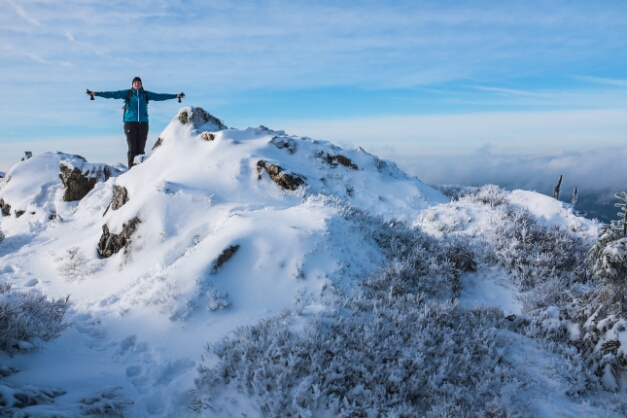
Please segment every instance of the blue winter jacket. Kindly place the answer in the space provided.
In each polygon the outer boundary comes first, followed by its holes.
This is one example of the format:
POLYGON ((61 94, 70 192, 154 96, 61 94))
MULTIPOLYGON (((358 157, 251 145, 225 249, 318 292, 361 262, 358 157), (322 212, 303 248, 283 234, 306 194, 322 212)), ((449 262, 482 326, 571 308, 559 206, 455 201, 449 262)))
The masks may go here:
MULTIPOLYGON (((123 122, 143 122, 148 123, 148 118, 146 97, 144 95, 144 91, 149 101, 162 101, 176 98, 177 94, 163 94, 146 91, 142 88, 139 89, 131 88, 131 94, 124 113, 123 122)), ((120 99, 126 99, 129 89, 124 90, 103 92, 94 92, 94 95, 105 98, 120 99)))

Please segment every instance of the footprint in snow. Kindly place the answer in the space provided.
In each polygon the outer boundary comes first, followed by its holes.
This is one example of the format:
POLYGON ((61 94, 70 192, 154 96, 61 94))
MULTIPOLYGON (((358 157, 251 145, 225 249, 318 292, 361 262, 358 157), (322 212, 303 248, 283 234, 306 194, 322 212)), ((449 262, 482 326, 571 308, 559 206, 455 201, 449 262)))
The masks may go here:
POLYGON ((195 362, 188 358, 183 358, 161 362, 151 347, 146 342, 138 342, 136 335, 131 335, 120 341, 113 357, 119 362, 128 364, 125 370, 126 378, 144 398, 146 410, 149 414, 160 413, 165 407, 163 392, 178 377, 196 367, 195 362))
POLYGON ((39 282, 40 281, 34 278, 32 279, 27 281, 23 286, 26 287, 32 287, 36 286, 39 282))
POLYGON ((79 313, 72 316, 73 327, 80 333, 90 337, 90 339, 84 342, 85 346, 92 349, 98 348, 103 346, 107 333, 103 326, 100 318, 92 316, 92 313, 79 313))

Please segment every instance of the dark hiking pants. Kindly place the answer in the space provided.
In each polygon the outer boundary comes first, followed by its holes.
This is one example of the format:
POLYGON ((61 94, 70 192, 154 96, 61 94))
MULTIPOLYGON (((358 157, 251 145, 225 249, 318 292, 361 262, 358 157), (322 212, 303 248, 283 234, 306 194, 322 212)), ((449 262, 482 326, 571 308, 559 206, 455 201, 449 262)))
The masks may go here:
POLYGON ((128 147, 128 151, 127 155, 128 159, 128 164, 129 170, 133 165, 133 161, 137 155, 141 155, 145 153, 145 145, 146 145, 149 128, 148 122, 124 122, 124 131, 126 136, 128 147))

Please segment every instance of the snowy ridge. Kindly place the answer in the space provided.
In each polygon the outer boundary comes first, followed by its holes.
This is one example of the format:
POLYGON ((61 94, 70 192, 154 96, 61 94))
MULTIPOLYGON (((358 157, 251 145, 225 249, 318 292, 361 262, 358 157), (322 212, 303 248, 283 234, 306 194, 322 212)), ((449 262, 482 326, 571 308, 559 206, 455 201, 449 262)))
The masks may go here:
POLYGON ((199 108, 183 107, 160 136, 150 156, 128 171, 100 179, 81 201, 63 202, 64 186, 58 176, 62 161, 88 173, 88 163, 76 156, 46 153, 14 165, 0 187, 0 199, 25 213, 1 217, 0 279, 10 285, 0 296, 18 292, 58 297, 67 311, 56 336, 14 338, 16 356, 0 351, 4 372, 0 392, 7 412, 23 411, 31 414, 155 416, 280 416, 290 413, 305 416, 440 416, 444 413, 478 417, 490 409, 499 416, 552 416, 559 410, 601 416, 620 416, 621 400, 604 409, 584 396, 590 391, 603 395, 594 370, 586 373, 566 339, 551 351, 542 345, 547 324, 570 329, 574 340, 584 338, 579 322, 549 308, 544 292, 534 293, 535 278, 545 278, 553 265, 565 272, 555 276, 574 288, 582 283, 571 254, 580 254, 597 233, 597 224, 575 216, 569 207, 533 192, 504 192, 492 187, 473 190, 455 201, 362 149, 344 150, 332 144, 265 128, 232 129, 199 108), (114 235, 128 231, 128 239, 119 251, 104 259, 97 250, 105 230, 114 235), (33 381, 31 405, 19 405, 16 395, 33 381), (534 244, 518 247, 520 232, 537 237, 534 244), (355 371, 350 360, 359 359, 365 370, 355 371), (530 274, 520 274, 512 265, 525 265, 530 274), (481 389, 467 383, 479 379, 487 382, 481 389), (557 365, 550 373, 543 370, 546 364, 557 365), (424 366, 417 366, 416 357, 424 356, 424 366), (371 361, 382 355, 392 362, 371 361))

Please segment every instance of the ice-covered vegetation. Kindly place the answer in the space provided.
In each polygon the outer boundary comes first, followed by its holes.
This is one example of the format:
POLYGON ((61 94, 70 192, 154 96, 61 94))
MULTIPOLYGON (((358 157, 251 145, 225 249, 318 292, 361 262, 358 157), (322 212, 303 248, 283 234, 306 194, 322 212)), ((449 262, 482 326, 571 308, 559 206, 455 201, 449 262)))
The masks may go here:
POLYGON ((28 292, 12 291, 10 283, 0 282, 0 350, 11 353, 21 350, 34 349, 39 341, 47 341, 54 337, 68 325, 64 321, 64 316, 69 306, 69 301, 65 299, 50 300, 44 295, 34 292, 28 292))
MULTIPOLYGON (((507 201, 507 193, 492 185, 479 188, 455 188, 454 200, 484 204, 500 218, 487 234, 479 237, 457 232, 435 237, 400 223, 388 223, 350 207, 344 214, 376 241, 389 260, 389 265, 361 282, 361 291, 350 295, 334 294, 326 311, 311 317, 304 326, 293 326, 298 312, 286 311, 255 326, 241 327, 233 338, 208 346, 207 355, 196 382, 196 409, 222 410, 224 391, 235 390, 256 397, 262 416, 316 416, 316 412, 327 411, 334 416, 358 417, 385 416, 408 417, 420 416, 501 417, 532 416, 533 409, 520 394, 533 390, 537 377, 513 358, 521 339, 530 338, 555 356, 552 368, 562 383, 561 392, 572 399, 581 399, 603 386, 612 391, 624 388, 623 358, 616 345, 608 344, 624 322, 616 313, 602 312, 598 285, 593 279, 584 257, 593 242, 557 225, 542 225, 528 210, 515 208, 507 201), (460 275, 477 269, 502 268, 521 296, 523 314, 506 316, 496 307, 463 308, 456 302, 461 289, 460 275)), ((627 404, 617 398, 605 405, 591 401, 597 406, 619 414, 627 412, 627 404)))
MULTIPOLYGON (((65 314, 70 305, 67 299, 51 300, 37 292, 28 292, 12 291, 10 283, 0 282, 0 355, 13 355, 19 352, 28 352, 36 349, 44 343, 55 337, 68 325, 64 320, 65 314)), ((7 384, 4 378, 18 372, 15 368, 7 367, 0 363, 0 416, 24 416, 21 411, 24 407, 42 404, 49 404, 54 403, 54 398, 66 393, 59 388, 41 387, 36 384, 16 385, 7 384)))

